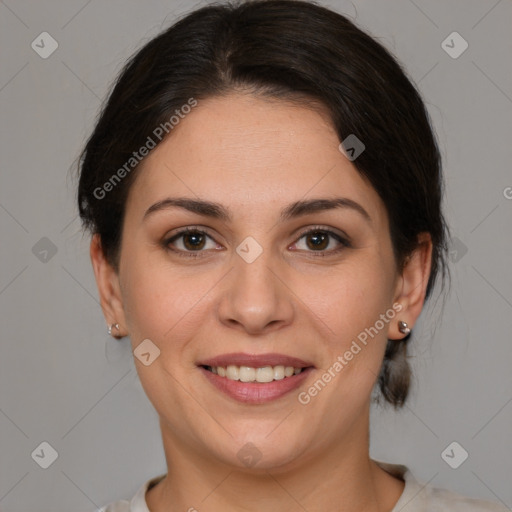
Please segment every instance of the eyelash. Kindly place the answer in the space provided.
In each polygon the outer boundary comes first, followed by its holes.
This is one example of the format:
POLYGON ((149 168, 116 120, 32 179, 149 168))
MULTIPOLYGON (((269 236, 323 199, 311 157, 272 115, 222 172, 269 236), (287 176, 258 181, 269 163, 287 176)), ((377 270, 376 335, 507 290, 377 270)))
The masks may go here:
MULTIPOLYGON (((318 232, 326 234, 338 241, 341 246, 335 249, 332 249, 328 251, 305 251, 314 254, 314 257, 324 257, 337 254, 346 248, 352 248, 352 245, 349 240, 334 232, 321 226, 315 226, 300 233, 295 243, 297 242, 309 234, 318 233, 318 232)), ((191 233, 203 235, 213 240, 213 238, 205 231, 199 228, 193 227, 188 227, 179 231, 170 237, 165 239, 163 242, 164 249, 171 251, 181 257, 192 258, 203 257, 204 250, 192 251, 184 251, 180 249, 175 249, 169 246, 170 244, 186 234, 191 233)))

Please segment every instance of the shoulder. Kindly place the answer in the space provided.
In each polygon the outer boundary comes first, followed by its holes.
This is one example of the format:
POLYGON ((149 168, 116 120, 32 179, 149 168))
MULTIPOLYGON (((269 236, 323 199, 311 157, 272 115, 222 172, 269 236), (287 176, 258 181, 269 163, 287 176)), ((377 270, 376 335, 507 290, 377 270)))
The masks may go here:
POLYGON ((139 487, 136 493, 130 501, 124 500, 113 502, 99 509, 99 512, 149 512, 145 498, 147 491, 163 479, 167 474, 162 474, 147 481, 139 487))
POLYGON ((120 500, 122 501, 117 501, 109 504, 99 509, 99 512, 130 512, 130 502, 125 500, 120 500))
POLYGON ((469 498, 443 488, 435 487, 429 484, 424 484, 416 480, 412 473, 406 466, 375 461, 381 468, 394 476, 404 480, 405 486, 402 495, 391 512, 405 511, 410 512, 509 512, 509 509, 501 504, 484 500, 469 498))
POLYGON ((508 512, 508 509, 502 505, 494 502, 466 497, 448 490, 441 488, 426 486, 424 489, 425 502, 429 505, 429 510, 435 512, 508 512))

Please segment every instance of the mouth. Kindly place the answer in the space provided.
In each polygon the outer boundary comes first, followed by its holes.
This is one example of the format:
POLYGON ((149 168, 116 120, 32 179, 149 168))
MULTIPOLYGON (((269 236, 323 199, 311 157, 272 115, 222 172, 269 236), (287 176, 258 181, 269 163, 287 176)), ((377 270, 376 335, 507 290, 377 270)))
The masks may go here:
POLYGON ((301 385, 314 368, 312 364, 297 358, 276 354, 253 355, 247 354, 228 354, 204 361, 200 361, 197 365, 205 377, 215 388, 236 401, 248 404, 262 404, 282 397, 301 385))

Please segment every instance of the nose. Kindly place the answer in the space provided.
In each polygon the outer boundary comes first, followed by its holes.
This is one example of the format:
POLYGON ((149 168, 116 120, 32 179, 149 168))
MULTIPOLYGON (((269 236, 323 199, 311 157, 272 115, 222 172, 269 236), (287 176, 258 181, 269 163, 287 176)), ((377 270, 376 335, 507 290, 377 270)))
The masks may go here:
POLYGON ((272 260, 265 250, 255 261, 248 263, 236 254, 234 258, 234 267, 229 273, 222 289, 222 295, 218 309, 219 318, 221 322, 231 328, 235 328, 249 334, 260 334, 274 331, 292 323, 294 314, 293 294, 286 284, 286 278, 284 270, 279 271, 279 266, 272 260))

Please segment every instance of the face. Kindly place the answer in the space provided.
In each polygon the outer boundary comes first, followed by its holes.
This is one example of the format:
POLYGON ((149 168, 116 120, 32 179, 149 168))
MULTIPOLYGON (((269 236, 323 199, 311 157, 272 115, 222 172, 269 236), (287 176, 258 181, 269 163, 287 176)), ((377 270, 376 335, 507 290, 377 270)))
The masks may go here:
POLYGON ((260 458, 259 468, 285 468, 324 453, 355 445, 367 435, 367 413, 371 392, 380 369, 388 337, 401 337, 394 325, 404 316, 397 312, 404 283, 395 266, 386 210, 376 191, 360 175, 339 148, 339 141, 326 116, 307 108, 239 93, 202 101, 145 160, 128 196, 117 279, 120 305, 116 314, 131 339, 133 351, 149 352, 144 365, 136 356, 135 361, 142 385, 160 417, 165 442, 210 460, 241 467, 248 464, 244 456, 260 458))

